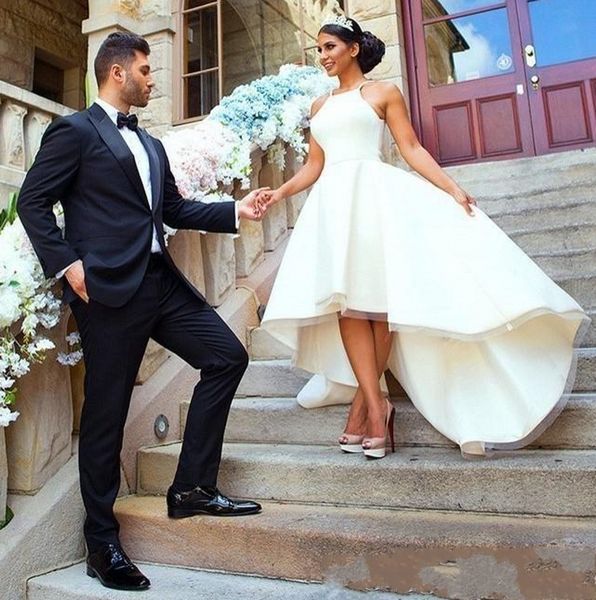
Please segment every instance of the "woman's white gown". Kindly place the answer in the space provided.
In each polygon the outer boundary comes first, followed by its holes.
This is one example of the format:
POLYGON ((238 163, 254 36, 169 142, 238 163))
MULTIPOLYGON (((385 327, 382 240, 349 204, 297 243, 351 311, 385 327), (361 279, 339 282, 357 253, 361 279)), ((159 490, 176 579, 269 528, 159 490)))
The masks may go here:
POLYGON ((474 454, 479 447, 518 447, 530 442, 549 424, 563 406, 564 396, 571 388, 575 371, 574 349, 590 321, 580 306, 545 274, 489 217, 476 207, 472 218, 446 193, 424 179, 383 162, 380 151, 385 124, 358 89, 329 97, 311 121, 311 133, 325 152, 325 168, 306 201, 290 239, 261 326, 293 350, 294 365, 342 384, 357 385, 339 334, 338 314, 387 320, 395 334, 388 366, 417 408, 438 431, 474 454))

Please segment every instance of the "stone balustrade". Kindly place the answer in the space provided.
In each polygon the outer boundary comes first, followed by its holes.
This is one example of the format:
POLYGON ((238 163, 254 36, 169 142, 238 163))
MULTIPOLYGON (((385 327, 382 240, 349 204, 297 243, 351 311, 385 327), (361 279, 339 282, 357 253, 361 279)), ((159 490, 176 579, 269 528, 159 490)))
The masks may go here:
MULTIPOLYGON (((68 368, 56 362, 57 351, 68 351, 64 337, 76 327, 69 309, 64 309, 61 323, 49 333, 57 348, 49 353, 44 363, 33 366, 30 372, 19 380, 15 409, 21 413, 19 418, 4 431, 0 430, 0 504, 3 500, 2 487, 8 477, 8 489, 16 493, 35 494, 73 453, 72 434, 77 432, 82 404, 84 368, 82 364, 68 368), (6 433, 6 456, 3 452, 2 436, 6 433)), ((304 199, 300 197, 281 202, 259 222, 242 221, 238 235, 201 233, 193 231, 179 231, 169 242, 169 248, 176 262, 191 282, 204 292, 209 302, 217 308, 227 301, 235 302, 235 294, 247 290, 236 290, 236 278, 249 276, 286 237, 289 228, 293 227, 304 199)), ((28 104, 4 86, 0 90, 2 101, 2 117, 11 127, 2 133, 2 168, 19 172, 27 166, 28 156, 38 142, 43 120, 55 114, 28 104), (36 136, 32 127, 33 119, 37 124, 36 136)), ((173 396, 151 405, 155 386, 149 380, 170 356, 165 350, 152 341, 148 347, 137 380, 136 397, 141 392, 143 405, 151 407, 152 420, 160 412, 177 412, 180 398, 173 396)), ((270 164, 265 153, 256 148, 252 154, 252 186, 277 186, 296 171, 299 165, 293 152, 289 151, 284 172, 270 164)), ((142 445, 159 442, 151 428, 145 428, 135 443, 142 445)), ((246 323, 233 327, 245 344, 246 323)), ((173 427, 166 441, 171 441, 179 435, 179 428, 173 427)), ((251 324, 256 320, 257 304, 251 304, 251 324)), ((247 191, 236 188, 231 192, 238 199, 247 191)))
POLYGON ((46 128, 56 116, 61 116, 73 113, 72 109, 0 80, 0 209, 5 206, 10 192, 18 190, 22 183, 26 171, 30 166, 39 147, 42 136, 46 128))

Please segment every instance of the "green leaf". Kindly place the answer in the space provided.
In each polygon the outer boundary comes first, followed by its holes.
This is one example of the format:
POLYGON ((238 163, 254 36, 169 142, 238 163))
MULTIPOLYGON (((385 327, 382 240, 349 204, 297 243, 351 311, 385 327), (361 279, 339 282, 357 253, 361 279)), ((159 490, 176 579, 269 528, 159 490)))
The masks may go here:
POLYGON ((18 192, 13 192, 9 194, 8 199, 7 207, 1 210, 0 211, 0 232, 7 224, 12 224, 15 220, 17 216, 17 206, 18 192))
POLYGON ((6 506, 6 512, 4 517, 0 522, 0 529, 1 529, 7 525, 11 521, 14 516, 14 514, 10 507, 6 506))
POLYGON ((9 405, 13 404, 16 400, 16 395, 15 390, 11 390, 5 393, 4 404, 9 405))

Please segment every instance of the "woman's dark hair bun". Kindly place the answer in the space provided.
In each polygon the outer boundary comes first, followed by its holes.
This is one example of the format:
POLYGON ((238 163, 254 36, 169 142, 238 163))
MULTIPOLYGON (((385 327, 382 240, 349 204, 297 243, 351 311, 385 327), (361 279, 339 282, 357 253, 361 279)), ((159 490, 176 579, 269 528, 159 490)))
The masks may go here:
POLYGON ((385 43, 369 31, 364 31, 359 41, 360 49, 357 58, 362 71, 365 75, 380 63, 385 54, 385 43))
POLYGON ((348 20, 352 25, 352 30, 338 24, 330 23, 323 25, 320 31, 338 37, 347 43, 358 42, 360 49, 357 58, 360 67, 363 73, 367 73, 380 63, 385 53, 385 43, 369 31, 363 31, 358 23, 353 19, 349 18, 348 20))

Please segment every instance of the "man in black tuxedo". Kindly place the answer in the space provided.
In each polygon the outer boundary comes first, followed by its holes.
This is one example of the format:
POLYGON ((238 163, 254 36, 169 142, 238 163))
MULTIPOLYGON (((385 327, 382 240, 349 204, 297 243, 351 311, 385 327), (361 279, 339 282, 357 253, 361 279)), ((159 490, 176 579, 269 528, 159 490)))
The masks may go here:
POLYGON ((209 204, 182 199, 178 191, 162 144, 137 126, 136 116, 128 114, 130 106, 146 107, 153 85, 148 58, 150 51, 147 41, 132 33, 113 33, 102 43, 94 64, 100 98, 87 110, 54 121, 46 131, 35 161, 27 175, 18 199, 18 212, 47 277, 64 277, 64 301, 69 302, 81 335, 86 370, 85 398, 80 427, 79 458, 81 491, 87 513, 84 530, 88 548, 87 573, 109 587, 132 590, 149 588, 150 583, 121 549, 113 507, 120 484, 120 456, 124 426, 135 379, 150 337, 201 370, 201 379, 194 390, 176 475, 167 497, 168 514, 172 519, 199 514, 235 516, 260 512, 258 503, 228 499, 216 487, 224 431, 231 401, 248 363, 247 352, 234 334, 174 265, 164 243, 164 223, 172 227, 230 233, 237 231, 238 218, 261 219, 264 209, 256 190, 240 201, 209 204), (51 208, 59 200, 64 208, 65 230, 62 236, 51 208))

